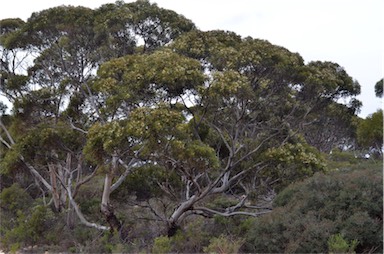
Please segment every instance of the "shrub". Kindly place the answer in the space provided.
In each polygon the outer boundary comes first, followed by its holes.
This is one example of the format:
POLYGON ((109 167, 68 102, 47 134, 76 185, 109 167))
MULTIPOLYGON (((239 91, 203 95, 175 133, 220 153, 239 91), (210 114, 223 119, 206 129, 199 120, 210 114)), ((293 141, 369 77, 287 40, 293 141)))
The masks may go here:
POLYGON ((334 234, 336 235, 332 235, 328 240, 328 248, 330 253, 355 253, 355 251, 354 251, 358 243, 357 239, 350 242, 349 242, 346 240, 344 238, 341 234, 334 234))
POLYGON ((184 253, 198 253, 203 251, 203 247, 208 245, 210 236, 211 229, 209 227, 211 226, 209 222, 200 217, 189 217, 189 223, 183 227, 183 229, 178 230, 175 236, 171 238, 172 240, 173 252, 184 253))
POLYGON ((27 209, 32 202, 33 201, 29 194, 22 189, 19 184, 16 183, 11 186, 2 190, 0 194, 1 208, 5 210, 10 212, 15 213, 20 210, 24 210, 27 209))
POLYGON ((223 235, 220 236, 216 238, 211 238, 209 246, 205 247, 204 250, 205 253, 217 253, 221 254, 230 253, 237 253, 244 242, 244 240, 242 239, 233 239, 230 237, 223 235))
POLYGON ((50 238, 50 234, 53 227, 55 218, 53 212, 48 208, 44 206, 36 206, 31 209, 30 214, 18 211, 16 220, 15 227, 6 231, 3 240, 2 238, 2 243, 6 246, 15 248, 15 246, 33 245, 38 242, 40 243, 49 242, 47 238, 50 238))
POLYGON ((155 238, 153 247, 152 248, 152 252, 155 253, 169 253, 171 250, 171 239, 166 236, 162 236, 155 238))
POLYGON ((376 170, 366 169, 347 172, 335 172, 328 175, 318 174, 304 181, 291 185, 280 193, 275 200, 273 212, 263 217, 254 219, 246 235, 246 242, 242 250, 249 252, 327 252, 329 244, 327 240, 333 235, 341 232, 347 243, 357 240, 356 252, 364 252, 374 250, 379 252, 383 251, 382 232, 383 211, 382 184, 382 170, 376 170))

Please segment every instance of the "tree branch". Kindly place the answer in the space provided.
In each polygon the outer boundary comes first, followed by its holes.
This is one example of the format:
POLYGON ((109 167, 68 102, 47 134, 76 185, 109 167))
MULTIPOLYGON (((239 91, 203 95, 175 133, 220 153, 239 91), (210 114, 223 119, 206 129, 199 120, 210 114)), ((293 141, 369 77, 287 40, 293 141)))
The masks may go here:
POLYGON ((69 121, 71 128, 80 132, 84 134, 88 134, 88 131, 86 131, 80 128, 75 126, 73 123, 72 118, 70 118, 69 121))
POLYGON ((205 215, 203 216, 211 217, 214 215, 218 215, 222 216, 227 217, 238 215, 243 215, 257 217, 271 212, 271 210, 259 212, 253 212, 255 213, 250 212, 238 211, 229 212, 229 211, 224 212, 220 212, 209 208, 203 207, 197 207, 193 209, 196 214, 205 215))
POLYGON ((110 187, 110 192, 112 192, 118 188, 129 174, 131 173, 134 168, 131 166, 138 161, 134 158, 132 158, 128 164, 128 165, 123 161, 119 158, 118 159, 118 163, 122 165, 125 169, 124 173, 120 176, 118 180, 110 187))
POLYGON ((25 164, 30 171, 37 179, 41 181, 46 188, 50 191, 52 191, 52 187, 36 169, 31 165, 27 162, 25 160, 23 156, 21 155, 19 155, 20 160, 25 164))
POLYGON ((224 136, 222 132, 216 125, 212 124, 211 125, 217 132, 221 138, 221 139, 224 143, 228 150, 229 150, 230 154, 229 156, 232 157, 234 155, 233 152, 232 148, 227 141, 224 136))
MULTIPOLYGON (((100 166, 97 166, 92 173, 80 181, 75 183, 77 184, 76 185, 74 190, 73 197, 76 197, 79 189, 80 189, 81 185, 82 185, 88 182, 95 176, 97 171, 99 167, 100 166)), ((74 170, 76 171, 79 169, 74 170)))
POLYGON ((80 222, 86 226, 95 228, 99 230, 103 230, 105 231, 110 230, 110 228, 105 226, 99 225, 95 223, 92 223, 87 220, 86 219, 82 213, 79 207, 73 197, 72 194, 71 187, 72 189, 72 174, 69 175, 67 186, 65 183, 64 184, 60 178, 59 179, 59 180, 62 186, 66 191, 68 195, 69 200, 74 209, 76 213, 76 214, 80 220, 80 222))
POLYGON ((14 146, 15 142, 14 139, 13 139, 8 130, 3 123, 0 117, 0 125, 3 130, 5 133, 8 139, 12 146, 13 144, 14 146))
POLYGON ((233 167, 237 165, 237 164, 242 162, 247 158, 259 150, 265 142, 271 139, 279 133, 274 133, 276 134, 273 134, 261 141, 259 145, 257 147, 250 151, 238 160, 239 161, 234 162, 233 167))
POLYGON ((11 149, 11 145, 7 142, 0 136, 0 140, 2 144, 3 143, 8 149, 11 149))

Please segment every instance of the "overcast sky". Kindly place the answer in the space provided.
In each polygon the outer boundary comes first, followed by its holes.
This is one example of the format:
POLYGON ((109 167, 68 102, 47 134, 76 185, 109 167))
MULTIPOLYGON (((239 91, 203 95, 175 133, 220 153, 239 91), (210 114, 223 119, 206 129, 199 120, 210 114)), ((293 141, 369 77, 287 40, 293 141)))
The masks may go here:
MULTIPOLYGON (((384 0, 235 0, 151 0, 152 4, 155 2, 161 7, 173 10, 192 20, 198 28, 204 31, 218 29, 233 31, 240 35, 267 40, 274 44, 282 46, 293 52, 298 52, 306 62, 318 60, 335 62, 344 67, 349 75, 358 81, 363 89, 359 99, 364 103, 360 116, 364 117, 382 107, 381 100, 375 97, 374 86, 378 80, 384 77, 384 0)), ((26 20, 34 12, 60 5, 86 6, 92 8, 97 8, 105 3, 115 2, 113 0, 2 0, 0 15, 0 19, 16 17, 26 20)))

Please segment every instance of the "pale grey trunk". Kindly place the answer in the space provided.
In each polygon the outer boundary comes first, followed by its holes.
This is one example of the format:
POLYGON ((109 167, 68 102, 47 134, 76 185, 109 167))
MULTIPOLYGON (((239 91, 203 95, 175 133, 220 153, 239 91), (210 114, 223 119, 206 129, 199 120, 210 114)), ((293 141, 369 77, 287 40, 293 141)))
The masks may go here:
POLYGON ((48 164, 50 179, 51 184, 52 188, 51 193, 52 191, 52 197, 56 212, 57 211, 61 211, 60 198, 60 196, 58 190, 56 175, 55 170, 55 166, 51 164, 48 164))
POLYGON ((179 228, 179 224, 184 217, 186 216, 187 212, 188 211, 192 209, 194 204, 198 201, 198 197, 194 195, 192 197, 185 201, 181 203, 181 204, 172 214, 168 221, 168 236, 170 237, 176 234, 176 233, 179 228))
POLYGON ((114 212, 113 208, 110 203, 110 199, 111 189, 113 177, 116 171, 117 167, 118 158, 116 154, 112 154, 112 163, 110 171, 105 175, 104 187, 102 196, 101 207, 101 211, 105 217, 110 226, 112 232, 114 230, 120 231, 121 227, 121 223, 120 222, 115 215, 114 212))
POLYGON ((108 212, 108 208, 110 204, 110 193, 112 182, 113 177, 111 174, 111 172, 108 172, 105 176, 103 194, 102 192, 101 210, 104 214, 108 212))

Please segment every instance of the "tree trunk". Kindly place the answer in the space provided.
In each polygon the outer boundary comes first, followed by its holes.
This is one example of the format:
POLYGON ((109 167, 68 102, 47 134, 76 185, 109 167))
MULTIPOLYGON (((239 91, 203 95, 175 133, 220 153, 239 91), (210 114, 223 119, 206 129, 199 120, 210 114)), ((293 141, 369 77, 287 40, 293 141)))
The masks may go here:
POLYGON ((110 196, 113 177, 114 172, 116 171, 118 159, 116 155, 113 155, 112 160, 112 164, 110 172, 107 173, 105 177, 104 187, 102 196, 101 207, 101 211, 103 215, 104 215, 107 222, 109 223, 111 232, 115 231, 119 232, 121 228, 121 224, 119 220, 117 218, 114 213, 113 208, 110 203, 110 196))
POLYGON ((178 225, 174 223, 172 223, 168 225, 168 229, 167 233, 168 237, 170 237, 174 236, 181 227, 178 225))
POLYGON ((56 213, 57 212, 61 212, 61 208, 60 196, 57 183, 57 179, 55 171, 55 166, 52 164, 48 164, 49 172, 50 176, 50 180, 52 188, 51 191, 54 205, 56 213))
POLYGON ((74 229, 75 225, 75 219, 74 221, 75 217, 74 219, 75 212, 74 208, 69 201, 69 204, 66 223, 69 229, 74 229))
POLYGON ((176 234, 177 230, 181 227, 178 225, 180 222, 184 217, 185 216, 187 211, 189 211, 198 200, 198 196, 193 195, 191 198, 183 202, 173 213, 168 221, 168 236, 170 237, 176 234))

